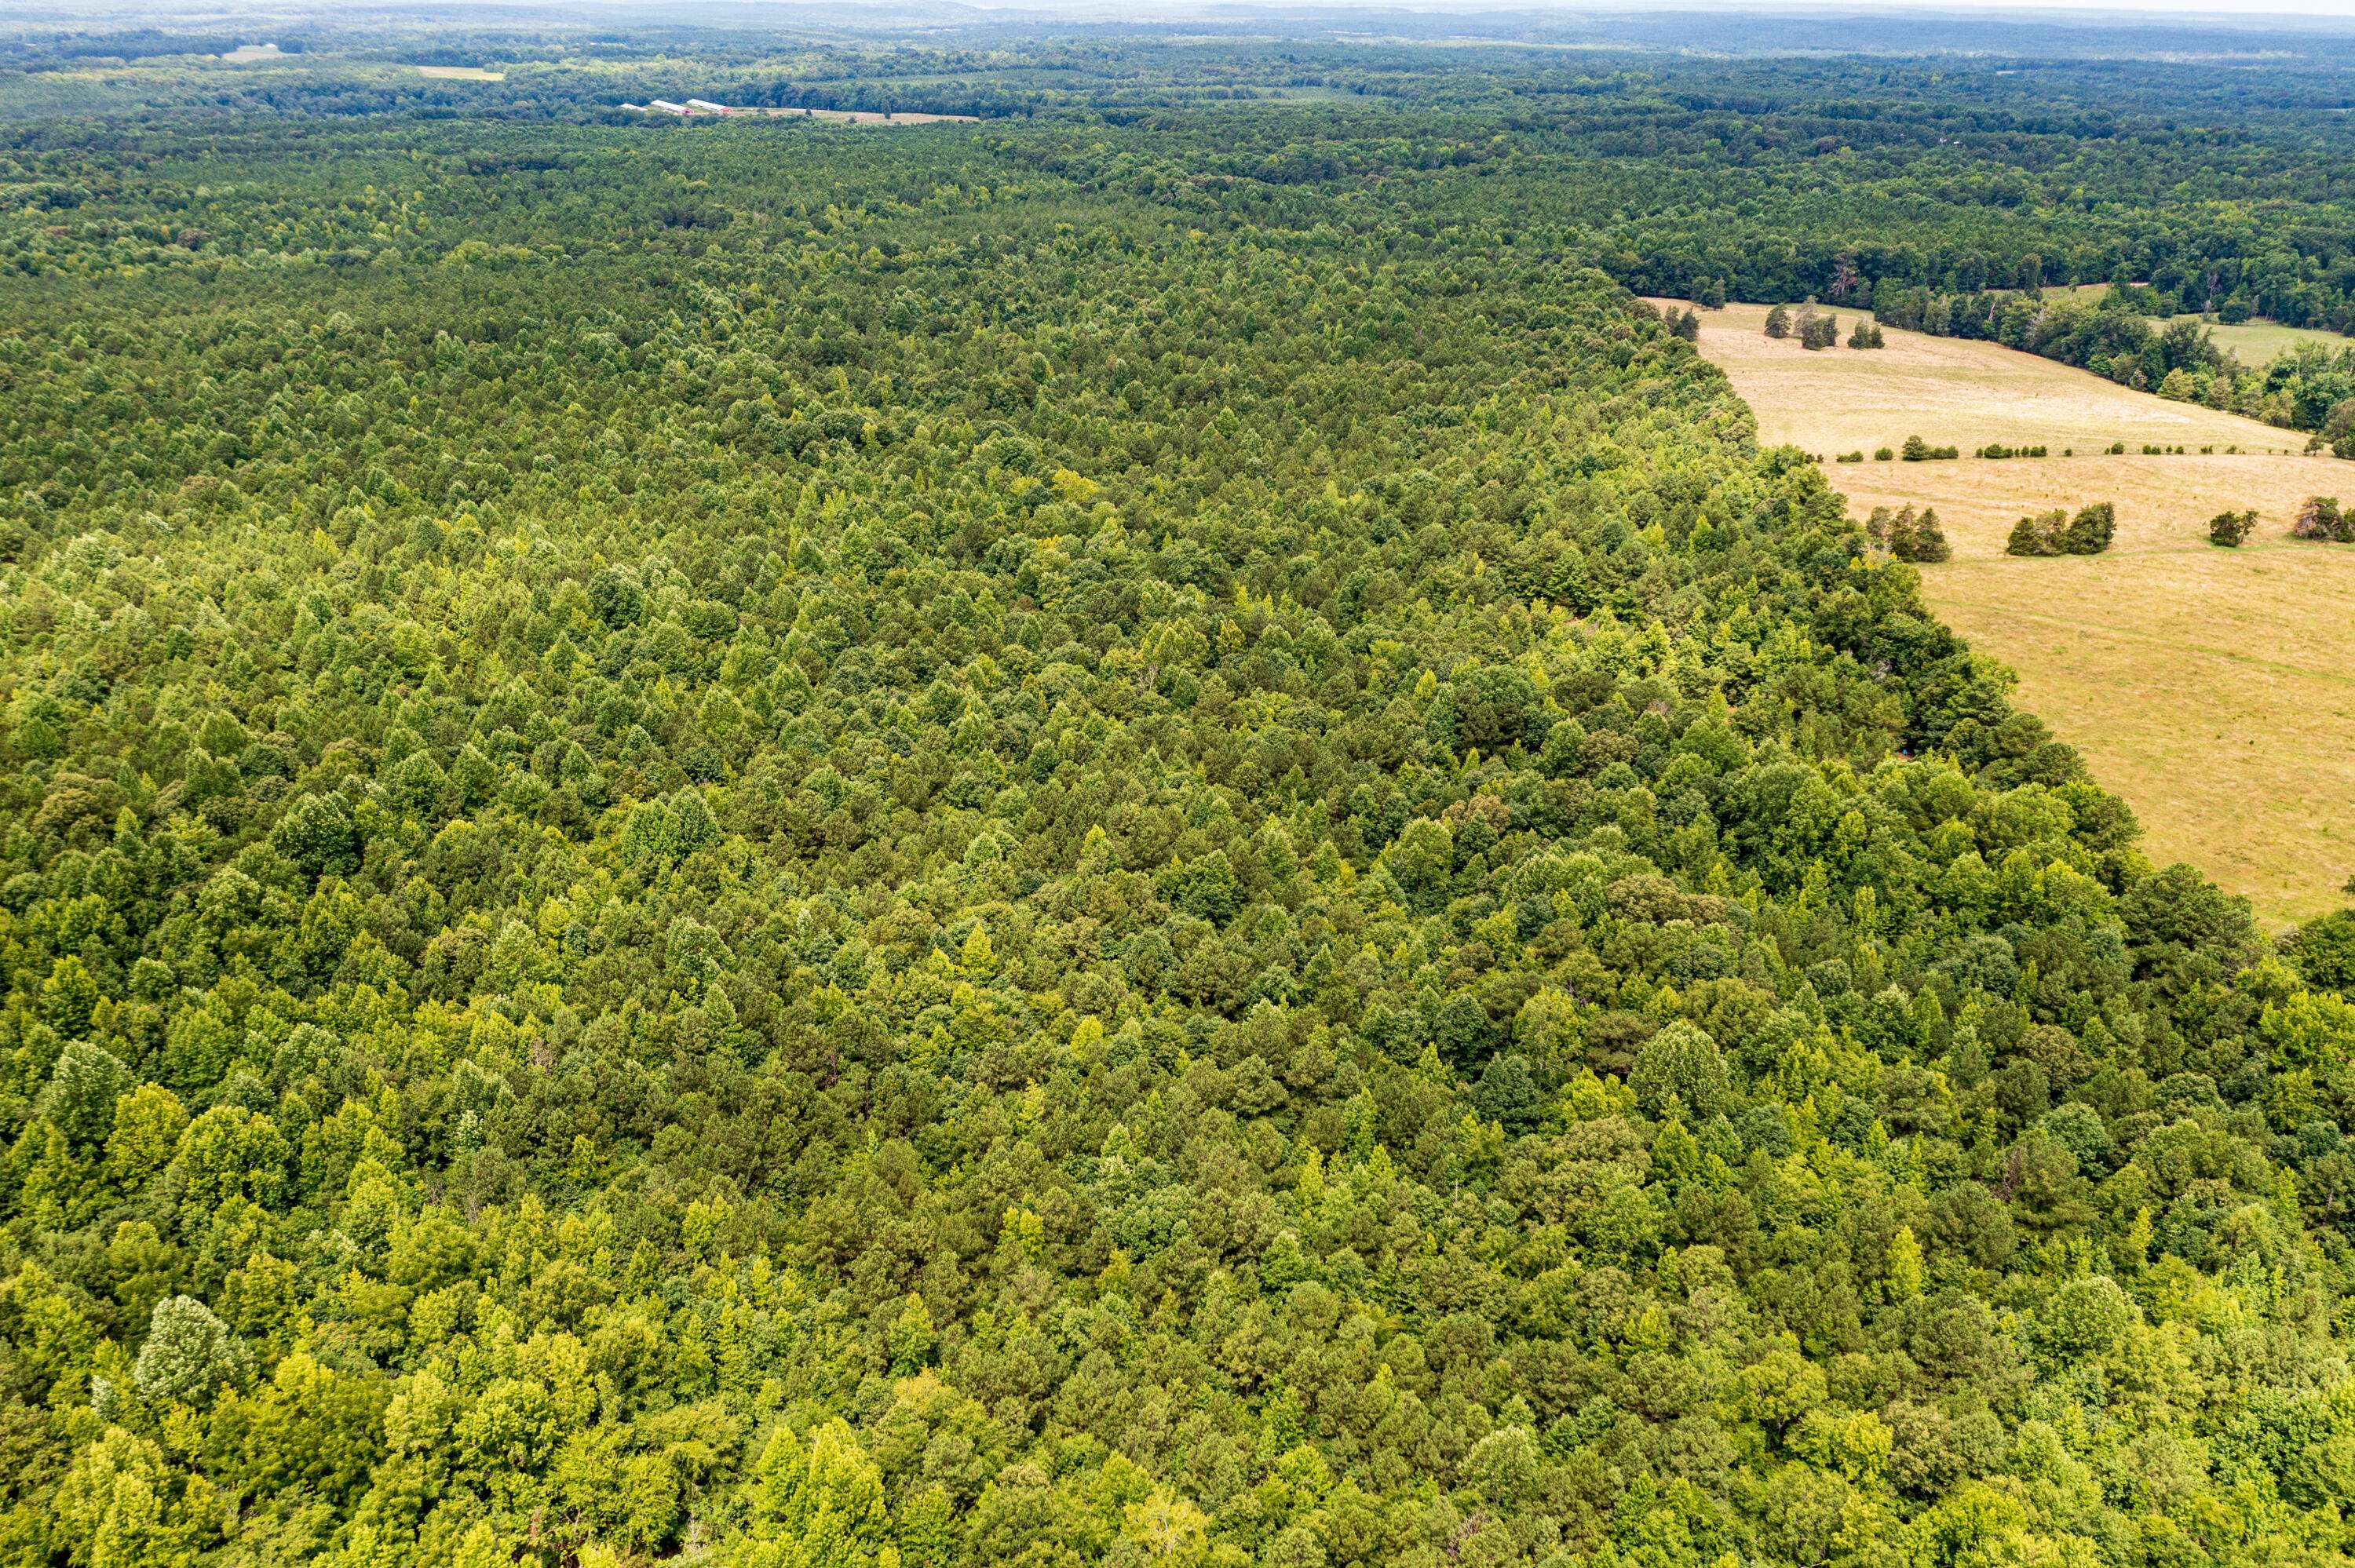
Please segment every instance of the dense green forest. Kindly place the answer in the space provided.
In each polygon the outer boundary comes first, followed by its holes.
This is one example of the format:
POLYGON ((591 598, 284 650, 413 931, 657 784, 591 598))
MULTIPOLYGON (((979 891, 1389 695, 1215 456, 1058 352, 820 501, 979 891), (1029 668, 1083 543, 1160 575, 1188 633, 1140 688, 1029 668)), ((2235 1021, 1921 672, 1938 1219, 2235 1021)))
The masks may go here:
MULTIPOLYGON (((293 37, 285 60, 254 68, 213 60, 223 36, 151 31, 0 40, 0 123, 103 121, 110 150, 123 122, 231 116, 638 123, 624 102, 700 96, 739 105, 940 112, 1096 123, 1128 133, 1091 179, 1166 200, 1208 178, 1283 183, 1383 177, 1366 149, 1413 147, 1412 164, 1474 160, 1554 188, 1590 260, 1640 294, 1868 307, 1893 325, 2006 343, 2147 389, 2318 434, 2355 457, 2355 345, 2303 348, 2267 366, 2236 365, 2188 325, 2166 331, 2150 320, 2190 312, 2229 323, 2257 317, 2355 335, 2355 48, 2343 35, 2208 40, 2234 63, 2204 69, 2126 58, 2004 55, 2052 41, 2050 32, 1990 23, 1970 69, 1946 58, 1689 59, 1620 49, 1529 48, 1500 40, 1440 50, 1399 41, 1129 36, 1020 39, 979 24, 940 44, 681 27, 655 32, 487 32, 462 24, 423 37, 315 25, 293 37), (1198 139, 1202 112, 1283 103, 1295 113, 1230 116, 1229 135, 1198 139), (496 67, 496 83, 425 79, 418 63, 496 67), (2118 284, 2101 308, 2051 290, 2118 284)), ((10 178, 27 214, 65 215, 125 173, 105 157, 88 163, 33 132, 10 178)), ((0 240, 0 268, 108 265, 188 228, 168 207, 132 222, 103 257, 53 255, 50 221, 0 240)), ((1918 48, 1919 26, 1892 35, 1918 48)))
MULTIPOLYGON (((581 107, 479 119, 211 110, 17 123, 0 168, 0 1562, 30 1564, 1242 1564, 1864 1565, 2327 1563, 2355 1547, 2353 916, 2268 942, 2236 899, 2137 852, 2135 820, 1947 630, 1802 453, 1764 450, 1724 379, 1629 292, 1604 217, 1707 163, 1574 147, 1568 123, 1517 124, 1439 54, 1423 101, 1034 110, 926 129, 612 123, 581 107)), ((1594 112, 1692 116, 1621 78, 1594 112)), ((1939 197, 1966 244, 1982 207, 1939 197)))

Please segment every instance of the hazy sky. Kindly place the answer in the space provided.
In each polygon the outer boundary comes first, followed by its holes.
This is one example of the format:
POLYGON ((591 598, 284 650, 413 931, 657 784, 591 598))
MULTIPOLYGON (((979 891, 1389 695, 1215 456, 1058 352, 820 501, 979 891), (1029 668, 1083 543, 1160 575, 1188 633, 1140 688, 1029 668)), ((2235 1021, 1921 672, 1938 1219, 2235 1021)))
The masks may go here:
POLYGON ((1722 9, 1760 11, 1779 10, 1819 16, 1844 14, 1883 16, 1914 10, 1952 15, 1994 12, 2022 19, 2038 18, 2058 22, 2094 13, 2114 21, 2121 12, 2163 13, 2171 17, 2192 16, 2345 17, 2355 21, 2355 0, 2073 0, 2062 5, 2034 0, 1580 0, 1556 5, 1542 0, 1374 0, 1379 7, 1417 10, 1554 10, 1608 13, 1652 9, 1666 10, 1722 9))
MULTIPOLYGON (((2115 24, 2136 12, 2176 21, 2201 18, 2344 18, 2355 23, 2355 0, 2073 0, 2057 5, 2047 0, 1363 0, 1371 10, 1475 13, 1491 11, 1623 14, 1646 10, 1783 12, 1817 16, 1851 15, 1882 16, 1914 12, 1962 15, 1999 15, 2010 20, 2062 22, 2090 18, 2115 24)), ((963 0, 966 4, 988 10, 1120 12, 1137 16, 1218 8, 1223 0, 1120 0, 1115 7, 1102 0, 963 0)), ((1344 9, 1350 0, 1224 0, 1236 5, 1344 9)), ((847 0, 846 9, 857 10, 860 0, 847 0)))

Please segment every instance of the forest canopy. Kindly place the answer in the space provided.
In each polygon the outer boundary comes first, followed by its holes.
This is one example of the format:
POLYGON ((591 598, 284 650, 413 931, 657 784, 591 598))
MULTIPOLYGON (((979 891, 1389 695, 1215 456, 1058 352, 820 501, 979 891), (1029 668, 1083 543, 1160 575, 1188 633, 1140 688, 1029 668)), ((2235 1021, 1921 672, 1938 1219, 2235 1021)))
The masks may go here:
MULTIPOLYGON (((0 247, 0 1561, 28 1563, 733 1563, 1831 1564, 2325 1563, 2349 1551, 2355 1411, 2348 1364, 2355 917, 2266 940, 2240 901, 2137 850, 2135 819, 1920 600, 1931 520, 1853 524, 1814 459, 1766 449, 1721 376, 1624 286, 1629 268, 1585 219, 1674 162, 1592 159, 1437 74, 1403 111, 1165 103, 1124 122, 1046 102, 979 126, 621 125, 578 109, 457 123, 409 110, 33 122, 10 132, 0 247)), ((1590 110, 1665 115, 1647 87, 1590 110)))

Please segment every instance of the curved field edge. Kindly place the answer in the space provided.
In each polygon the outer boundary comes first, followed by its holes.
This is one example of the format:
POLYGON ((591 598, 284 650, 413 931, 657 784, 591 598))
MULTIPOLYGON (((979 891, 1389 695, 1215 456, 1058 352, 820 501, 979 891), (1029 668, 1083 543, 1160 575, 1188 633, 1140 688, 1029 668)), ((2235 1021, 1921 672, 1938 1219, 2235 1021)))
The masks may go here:
POLYGON ((1726 371, 1769 438, 1825 455, 1827 478, 1859 516, 1875 505, 1934 507, 1955 551, 1952 563, 1923 568, 1923 595, 1944 620, 2019 675, 2015 697, 2084 755, 2094 775, 2133 804, 2154 858, 2188 861, 2251 901, 2274 926, 2311 918, 2340 906, 2355 849, 2344 806, 2355 792, 2355 713, 2346 673, 2355 667, 2355 551, 2287 539, 2286 525, 2309 493, 2355 493, 2355 464, 2298 453, 2304 438, 2232 415, 2163 400, 2000 345, 1886 330, 1889 350, 1816 350, 1764 338, 1764 306, 1703 313, 1700 349, 1726 371), (2118 538, 2105 556, 2064 561, 2011 559, 2001 553, 2009 526, 2021 514, 2100 501, 2118 505, 2118 538), (2211 546, 2205 524, 2218 512, 2252 507, 2261 514, 2260 535, 2237 552, 2211 546), (1945 462, 1873 461, 1873 451, 1915 434, 1964 453, 1945 462), (1978 448, 2045 446, 2046 458, 1976 459, 1978 448), (2190 449, 2147 455, 2144 444, 2190 449), (1861 450, 1862 463, 1829 461, 1861 450))

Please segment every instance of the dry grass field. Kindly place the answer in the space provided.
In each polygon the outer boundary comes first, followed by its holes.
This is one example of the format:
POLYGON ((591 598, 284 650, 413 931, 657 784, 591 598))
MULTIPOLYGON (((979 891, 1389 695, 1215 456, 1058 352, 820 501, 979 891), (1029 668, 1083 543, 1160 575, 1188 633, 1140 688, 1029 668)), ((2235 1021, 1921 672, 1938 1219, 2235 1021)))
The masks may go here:
POLYGON ((1961 634, 2019 673, 2019 699, 2085 755, 2097 778, 2129 800, 2146 826, 2145 848, 2158 861, 2187 860, 2253 901, 2262 917, 2280 925, 2338 906, 2355 849, 2355 549, 2289 541, 2286 521, 2308 493, 2355 495, 2355 464, 2298 455, 2305 438, 2236 417, 2132 392, 2083 372, 2000 347, 1887 330, 1887 349, 1810 351, 1764 337, 1761 306, 1703 313, 1700 345, 1755 410, 1763 439, 1830 455, 1863 449, 1868 461, 1826 467, 1859 514, 1875 504, 1928 503, 1940 512, 1955 559, 1923 571, 1929 600, 1961 634), (2018 559, 2001 554, 2009 527, 2022 513, 2100 500, 2118 503, 2118 535, 2112 553, 2094 558, 2018 559), (1873 463, 1869 453, 1917 433, 1934 445, 2047 445, 2049 458, 1873 463), (2226 507, 2255 506, 2265 519, 2251 546, 2226 552, 2205 543, 2206 519, 2226 507), (2143 442, 2191 448, 2188 455, 2141 456, 2143 442), (2123 439, 2128 456, 2099 451, 2123 439))
POLYGON ((2122 440, 2135 451, 2143 444, 2228 447, 2260 452, 2298 452, 2307 437, 2243 418, 2133 392, 2096 376, 1990 344, 1885 329, 1887 348, 1849 351, 1844 334, 1858 313, 1835 311, 1843 327, 1843 346, 1817 352, 1764 335, 1764 306, 1735 305, 1701 314, 1701 350, 1727 372, 1758 416, 1762 441, 1795 443, 1826 455, 1900 444, 1911 433, 1967 451, 1993 441, 2093 453, 2122 440))
POLYGON ((481 68, 430 65, 419 65, 414 68, 420 75, 428 79, 495 82, 506 80, 506 72, 481 68))

